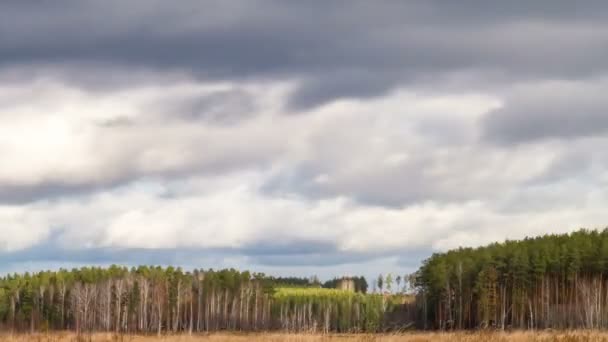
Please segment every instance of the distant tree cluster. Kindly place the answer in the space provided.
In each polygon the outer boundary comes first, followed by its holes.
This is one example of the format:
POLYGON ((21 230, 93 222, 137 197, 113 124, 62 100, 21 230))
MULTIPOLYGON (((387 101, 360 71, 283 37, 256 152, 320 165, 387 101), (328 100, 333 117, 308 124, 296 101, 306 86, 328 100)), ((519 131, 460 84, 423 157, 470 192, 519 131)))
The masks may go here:
POLYGON ((356 276, 354 277, 348 277, 334 278, 323 283, 322 287, 329 289, 337 289, 340 281, 345 279, 352 280, 354 283, 355 288, 355 292, 363 293, 367 293, 368 289, 368 284, 366 280, 363 276, 356 276))
POLYGON ((309 278, 299 277, 269 277, 268 279, 274 286, 281 287, 321 287, 321 281, 315 276, 309 278))
POLYGON ((508 241, 474 249, 464 248, 434 255, 424 262, 417 274, 418 302, 421 313, 421 326, 442 329, 456 328, 460 329, 481 327, 534 329, 541 328, 608 328, 608 230, 600 231, 581 230, 570 234, 560 235, 547 235, 536 238, 527 238, 522 241, 508 241))

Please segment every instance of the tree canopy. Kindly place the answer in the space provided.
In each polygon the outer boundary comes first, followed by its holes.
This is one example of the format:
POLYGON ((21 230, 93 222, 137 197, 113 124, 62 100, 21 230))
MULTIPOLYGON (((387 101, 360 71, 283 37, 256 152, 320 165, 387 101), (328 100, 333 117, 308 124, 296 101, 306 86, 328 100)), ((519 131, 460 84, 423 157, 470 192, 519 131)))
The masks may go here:
POLYGON ((606 328, 608 323, 608 231, 581 230, 568 234, 552 234, 534 238, 526 238, 520 241, 507 241, 477 248, 463 248, 435 254, 425 261, 417 273, 416 283, 419 295, 422 325, 427 327, 446 328, 470 328, 483 326, 529 328, 565 327, 571 328, 580 327, 606 328))

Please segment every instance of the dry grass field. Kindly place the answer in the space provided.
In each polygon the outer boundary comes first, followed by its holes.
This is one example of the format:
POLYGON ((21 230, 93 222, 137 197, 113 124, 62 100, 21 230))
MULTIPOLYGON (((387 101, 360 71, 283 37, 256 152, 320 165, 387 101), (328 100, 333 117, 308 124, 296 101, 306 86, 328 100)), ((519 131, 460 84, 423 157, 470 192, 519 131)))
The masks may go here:
POLYGON ((291 342, 407 342, 448 341, 477 342, 486 341, 495 342, 554 341, 572 342, 579 341, 608 341, 608 332, 588 331, 547 332, 519 332, 505 333, 479 332, 469 333, 465 332, 451 333, 411 333, 396 335, 318 335, 296 334, 217 334, 192 336, 182 335, 157 337, 139 336, 116 336, 108 334, 98 334, 77 336, 73 334, 66 333, 22 335, 0 334, 0 341, 5 342, 202 342, 206 341, 213 342, 278 342, 282 341, 291 342))

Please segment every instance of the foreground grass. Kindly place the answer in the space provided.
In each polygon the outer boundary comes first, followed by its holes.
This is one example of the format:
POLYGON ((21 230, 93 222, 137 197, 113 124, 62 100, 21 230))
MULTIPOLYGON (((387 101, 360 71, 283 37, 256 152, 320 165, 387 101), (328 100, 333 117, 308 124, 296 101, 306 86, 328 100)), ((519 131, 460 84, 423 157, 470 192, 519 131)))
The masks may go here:
POLYGON ((184 335, 164 336, 160 337, 128 335, 119 336, 108 334, 76 335, 68 333, 36 334, 25 334, 13 335, 0 333, 0 341, 5 342, 148 342, 202 342, 206 341, 213 342, 277 342, 281 341, 292 342, 407 342, 448 341, 475 342, 488 341, 492 342, 555 341, 571 342, 586 341, 590 342, 601 341, 608 341, 608 332, 596 331, 566 331, 554 332, 543 331, 539 332, 514 332, 510 333, 496 332, 463 332, 449 333, 419 332, 394 335, 323 335, 266 333, 262 334, 232 334, 228 333, 190 336, 184 335))

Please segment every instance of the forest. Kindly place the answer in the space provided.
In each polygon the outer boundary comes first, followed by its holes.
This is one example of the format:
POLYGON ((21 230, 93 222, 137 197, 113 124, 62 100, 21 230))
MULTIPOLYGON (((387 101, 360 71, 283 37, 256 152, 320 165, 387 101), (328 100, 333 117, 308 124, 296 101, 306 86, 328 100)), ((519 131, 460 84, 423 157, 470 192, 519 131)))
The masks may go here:
POLYGON ((5 330, 20 332, 59 331, 163 334, 168 333, 194 333, 226 330, 235 331, 261 331, 278 330, 294 332, 373 332, 381 330, 394 306, 395 298, 386 298, 379 294, 366 294, 367 285, 363 277, 352 278, 357 287, 357 291, 344 291, 330 288, 337 283, 335 279, 322 284, 316 278, 276 278, 257 273, 241 272, 234 270, 204 270, 184 271, 179 268, 146 267, 130 268, 112 266, 106 269, 93 267, 53 272, 47 271, 33 274, 9 275, 0 279, 0 325, 5 330))
POLYGON ((180 268, 142 266, 135 268, 112 266, 108 268, 87 267, 78 269, 7 275, 0 279, 0 328, 6 331, 33 332, 67 330, 79 332, 145 333, 152 334, 227 331, 342 332, 348 333, 390 331, 416 328, 430 330, 505 329, 541 329, 608 328, 608 231, 582 230, 570 234, 548 235, 516 241, 507 241, 477 248, 463 248, 435 254, 424 261, 416 273, 393 279, 392 275, 380 276, 369 285, 364 277, 349 278, 353 290, 340 289, 341 277, 321 282, 318 278, 278 277, 234 270, 201 270, 185 271, 180 268))
POLYGON ((488 327, 497 329, 592 328, 608 328, 608 231, 581 230, 570 234, 548 235, 516 241, 508 241, 478 248, 462 248, 434 255, 425 261, 417 273, 417 303, 420 311, 419 324, 422 328, 447 329, 467 329, 488 327))

